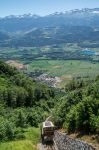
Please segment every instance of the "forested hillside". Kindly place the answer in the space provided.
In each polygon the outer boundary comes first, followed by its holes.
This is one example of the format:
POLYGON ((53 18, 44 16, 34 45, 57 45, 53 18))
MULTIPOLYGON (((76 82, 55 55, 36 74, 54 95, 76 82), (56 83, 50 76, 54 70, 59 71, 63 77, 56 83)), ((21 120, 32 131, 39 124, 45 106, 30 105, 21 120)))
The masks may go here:
POLYGON ((84 134, 90 134, 88 133, 97 134, 99 133, 99 76, 96 76, 98 77, 94 80, 85 81, 81 80, 75 80, 71 81, 68 85, 67 84, 65 89, 67 94, 67 95, 60 99, 56 106, 55 105, 54 116, 55 122, 57 126, 65 128, 69 133, 78 132, 80 132, 84 134))
POLYGON ((40 84, 36 82, 32 79, 26 76, 19 72, 14 68, 13 68, 2 62, 0 62, 0 141, 8 140, 12 140, 22 138, 24 138, 22 128, 26 128, 30 126, 34 126, 37 127, 40 122, 46 117, 46 113, 44 112, 49 112, 49 108, 53 108, 54 104, 54 91, 50 88, 49 88, 45 85, 40 84))

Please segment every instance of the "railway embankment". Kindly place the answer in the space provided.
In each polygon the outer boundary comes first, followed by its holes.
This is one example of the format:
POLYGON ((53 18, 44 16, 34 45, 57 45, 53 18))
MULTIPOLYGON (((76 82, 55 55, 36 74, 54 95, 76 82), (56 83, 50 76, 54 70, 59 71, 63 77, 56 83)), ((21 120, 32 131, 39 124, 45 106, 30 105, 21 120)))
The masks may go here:
POLYGON ((67 134, 56 131, 55 132, 54 140, 58 150, 99 150, 95 148, 91 145, 83 141, 77 139, 73 139, 68 136, 67 134))

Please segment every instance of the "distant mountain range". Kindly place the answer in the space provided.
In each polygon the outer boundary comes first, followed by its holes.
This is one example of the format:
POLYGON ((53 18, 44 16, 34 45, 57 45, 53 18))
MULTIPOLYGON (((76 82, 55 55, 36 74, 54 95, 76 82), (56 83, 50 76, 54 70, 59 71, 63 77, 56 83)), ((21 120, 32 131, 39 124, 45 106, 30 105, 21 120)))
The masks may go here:
POLYGON ((27 14, 17 16, 13 16, 13 15, 2 18, 0 18, 0 31, 13 32, 21 32, 31 30, 34 28, 51 27, 59 26, 63 25, 74 26, 89 26, 99 28, 99 8, 90 9, 86 8, 84 9, 80 9, 82 10, 77 9, 69 11, 64 12, 57 12, 53 14, 48 15, 43 17, 37 15, 27 14))
POLYGON ((79 10, 79 9, 63 12, 58 12, 42 17, 37 15, 27 14, 17 16, 13 16, 13 15, 2 18, 0 18, 0 47, 5 47, 5 46, 9 47, 18 46, 41 46, 57 44, 62 43, 80 43, 80 44, 85 41, 92 43, 92 41, 95 45, 99 46, 99 8, 89 9, 87 8, 79 10))

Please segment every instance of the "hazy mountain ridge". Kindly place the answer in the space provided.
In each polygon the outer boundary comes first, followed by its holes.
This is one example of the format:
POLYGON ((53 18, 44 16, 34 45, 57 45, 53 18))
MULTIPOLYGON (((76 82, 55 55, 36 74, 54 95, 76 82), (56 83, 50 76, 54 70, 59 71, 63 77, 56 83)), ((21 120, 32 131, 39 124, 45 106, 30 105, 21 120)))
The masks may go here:
POLYGON ((45 16, 41 16, 29 14, 27 14, 16 16, 12 15, 2 18, 0 18, 0 46, 3 47, 8 47, 27 46, 25 47, 32 46, 43 46, 56 44, 63 43, 76 43, 83 42, 86 40, 90 42, 94 42, 94 40, 96 44, 98 43, 99 35, 99 8, 89 9, 87 8, 79 10, 79 9, 63 12, 58 12, 45 16))
POLYGON ((12 32, 27 31, 32 29, 36 27, 36 28, 49 27, 65 25, 78 26, 83 26, 81 25, 88 26, 99 27, 99 8, 90 9, 86 8, 84 9, 80 9, 82 10, 77 9, 69 11, 63 12, 58 12, 45 16, 41 17, 43 16, 34 15, 30 14, 26 14, 17 16, 12 15, 2 18, 0 18, 0 30, 8 32, 12 32))

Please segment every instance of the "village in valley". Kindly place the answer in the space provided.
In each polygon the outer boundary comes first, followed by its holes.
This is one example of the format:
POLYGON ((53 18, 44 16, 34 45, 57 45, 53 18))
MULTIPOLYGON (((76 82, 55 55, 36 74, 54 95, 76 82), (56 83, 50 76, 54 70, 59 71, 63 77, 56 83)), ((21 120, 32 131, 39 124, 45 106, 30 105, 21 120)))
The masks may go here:
POLYGON ((38 79, 38 81, 46 83, 47 85, 51 87, 55 87, 56 89, 57 85, 61 82, 61 79, 58 77, 57 76, 53 77, 48 75, 48 74, 45 73, 36 78, 37 81, 38 79))

